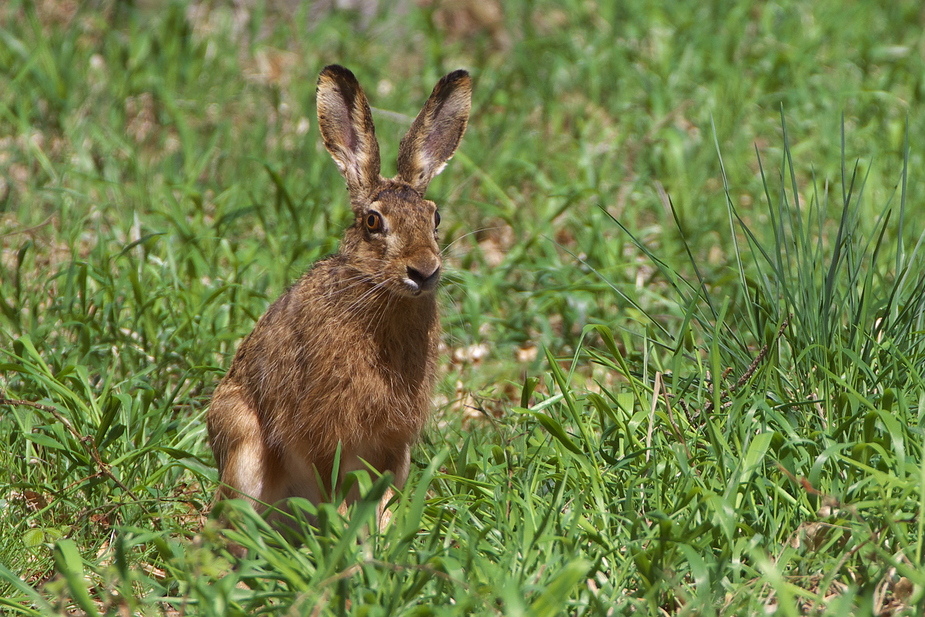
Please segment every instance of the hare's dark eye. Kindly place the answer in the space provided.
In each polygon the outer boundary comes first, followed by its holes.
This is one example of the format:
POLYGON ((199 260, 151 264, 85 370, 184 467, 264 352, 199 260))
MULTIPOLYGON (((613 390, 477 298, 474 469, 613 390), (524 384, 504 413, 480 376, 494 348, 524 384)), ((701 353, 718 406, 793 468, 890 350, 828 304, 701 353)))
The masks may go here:
POLYGON ((364 222, 366 229, 371 232, 378 232, 382 230, 382 217, 378 212, 372 211, 365 216, 364 222))
POLYGON ((441 221, 441 217, 439 212, 435 210, 434 219, 434 225, 435 229, 440 227, 439 226, 441 221))

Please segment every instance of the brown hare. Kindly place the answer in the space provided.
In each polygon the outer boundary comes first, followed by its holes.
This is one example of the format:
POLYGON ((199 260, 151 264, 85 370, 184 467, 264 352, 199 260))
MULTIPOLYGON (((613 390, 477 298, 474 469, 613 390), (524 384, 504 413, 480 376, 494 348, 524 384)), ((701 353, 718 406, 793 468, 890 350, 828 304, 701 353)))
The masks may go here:
MULTIPOLYGON (((338 447, 342 448, 337 483, 347 472, 368 468, 394 473, 394 484, 401 488, 409 472, 411 446, 429 415, 440 329, 435 291, 442 268, 436 233, 440 220, 436 205, 424 197, 425 189, 456 151, 467 125, 471 102, 471 81, 466 71, 456 70, 441 79, 400 144, 395 178, 381 177, 379 150, 368 100, 351 71, 334 64, 321 71, 317 87, 318 120, 324 143, 346 180, 355 222, 346 230, 338 253, 319 261, 270 307, 239 346, 231 367, 215 391, 207 417, 208 433, 220 474, 219 498, 244 496, 259 508, 280 503, 290 497, 304 497, 315 503, 333 498, 332 474, 338 447)), ((380 505, 380 514, 390 496, 388 492, 380 505)), ((354 490, 347 501, 358 498, 354 490)))

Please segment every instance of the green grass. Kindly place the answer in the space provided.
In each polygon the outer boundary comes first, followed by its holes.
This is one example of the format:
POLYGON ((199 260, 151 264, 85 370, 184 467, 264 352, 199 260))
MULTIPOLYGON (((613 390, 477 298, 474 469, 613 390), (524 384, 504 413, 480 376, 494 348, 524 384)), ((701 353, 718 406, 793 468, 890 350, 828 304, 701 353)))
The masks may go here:
POLYGON ((925 259, 922 235, 925 44, 920 3, 672 3, 506 2, 500 18, 470 30, 428 3, 384 4, 368 25, 357 12, 201 3, 8 1, 0 7, 0 397, 18 402, 0 406, 0 604, 6 614, 283 615, 608 615, 919 615, 925 611, 925 420, 925 259), (435 416, 414 453, 412 474, 386 531, 369 532, 374 505, 389 479, 358 477, 368 497, 343 518, 329 505, 302 504, 320 523, 293 547, 240 502, 221 506, 236 526, 224 531, 207 518, 217 479, 202 420, 210 395, 241 339, 272 300, 317 258, 333 251, 349 218, 343 182, 318 136, 313 99, 317 72, 332 61, 351 67, 369 92, 389 174, 399 138, 441 74, 465 66, 475 78, 472 122, 458 154, 428 192, 441 208, 449 271, 441 292, 446 342, 435 416), (229 539, 250 550, 239 560, 225 550, 229 539))

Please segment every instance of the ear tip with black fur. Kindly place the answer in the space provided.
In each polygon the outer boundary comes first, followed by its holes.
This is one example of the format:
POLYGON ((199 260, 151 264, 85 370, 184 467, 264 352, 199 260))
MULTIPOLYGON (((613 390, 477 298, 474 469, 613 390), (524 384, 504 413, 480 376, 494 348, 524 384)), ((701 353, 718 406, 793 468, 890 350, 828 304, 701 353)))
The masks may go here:
POLYGON ((343 66, 336 64, 332 64, 324 67, 319 75, 318 83, 320 84, 325 81, 330 80, 337 82, 344 82, 352 84, 358 84, 357 80, 355 76, 350 70, 343 66))
POLYGON ((444 84, 455 84, 461 82, 471 82, 470 74, 465 69, 458 69, 446 75, 440 80, 444 84))
POLYGON ((467 101, 471 99, 472 86, 472 82, 469 74, 466 70, 458 69, 442 77, 435 86, 432 95, 435 102, 441 103, 451 96, 461 101, 467 101))

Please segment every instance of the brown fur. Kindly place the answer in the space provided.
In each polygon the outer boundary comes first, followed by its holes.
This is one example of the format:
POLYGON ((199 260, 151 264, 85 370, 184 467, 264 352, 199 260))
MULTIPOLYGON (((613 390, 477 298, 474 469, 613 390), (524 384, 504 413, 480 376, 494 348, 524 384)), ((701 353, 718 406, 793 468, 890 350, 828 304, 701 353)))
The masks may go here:
POLYGON ((344 236, 339 253, 317 262, 290 290, 273 303, 241 345, 228 372, 215 391, 207 417, 209 437, 220 472, 219 498, 245 496, 258 506, 274 505, 294 495, 318 502, 333 496, 332 473, 336 450, 342 448, 338 482, 350 471, 366 468, 364 461, 379 471, 392 471, 399 488, 408 476, 410 448, 429 414, 439 330, 435 290, 441 263, 436 237, 436 204, 423 198, 427 185, 453 155, 467 125, 472 87, 468 74, 460 70, 443 77, 401 143, 396 178, 381 178, 379 151, 367 98, 351 72, 334 64, 321 71, 317 92, 319 125, 326 146, 347 181, 355 220, 344 236))

